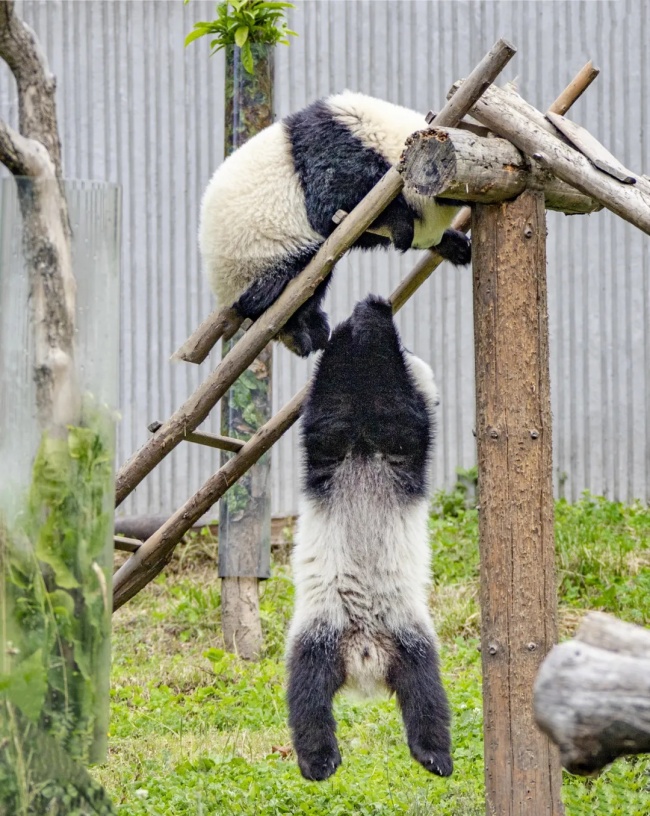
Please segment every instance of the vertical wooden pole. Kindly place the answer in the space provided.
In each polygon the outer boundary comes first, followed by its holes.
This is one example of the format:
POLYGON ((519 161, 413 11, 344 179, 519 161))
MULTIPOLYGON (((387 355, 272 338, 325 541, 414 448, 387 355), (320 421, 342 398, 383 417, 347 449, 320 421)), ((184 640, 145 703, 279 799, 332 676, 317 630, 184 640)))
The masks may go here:
POLYGON ((546 736, 537 729, 533 716, 533 682, 540 663, 556 640, 556 590, 554 555, 551 430, 546 279, 546 225, 543 193, 529 190, 510 203, 475 206, 472 220, 477 428, 479 474, 482 638, 486 799, 487 816, 558 816, 563 813, 560 796, 561 772, 558 754, 546 736))

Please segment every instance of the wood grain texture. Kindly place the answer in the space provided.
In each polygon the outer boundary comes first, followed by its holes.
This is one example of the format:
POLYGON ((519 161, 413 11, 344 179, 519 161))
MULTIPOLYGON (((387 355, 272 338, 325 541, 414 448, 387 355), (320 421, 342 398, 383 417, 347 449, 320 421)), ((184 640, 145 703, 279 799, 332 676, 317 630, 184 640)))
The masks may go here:
POLYGON ((595 199, 617 215, 636 226, 644 232, 650 235, 650 193, 644 186, 623 184, 594 167, 586 157, 559 138, 559 132, 532 106, 520 98, 513 104, 514 95, 491 85, 472 109, 472 114, 497 134, 509 140, 521 151, 537 160, 561 180, 573 186, 582 193, 595 199), (553 128, 555 134, 549 133, 548 128, 553 128), (540 117, 546 124, 540 125, 540 117))
POLYGON ((555 747, 535 727, 532 705, 533 681, 541 660, 556 640, 556 597, 554 547, 545 241, 546 231, 543 194, 528 191, 512 202, 495 205, 477 205, 472 220, 473 252, 477 435, 479 475, 480 595, 481 601, 486 793, 488 814, 503 816, 549 816, 563 813, 560 797, 560 765, 555 747))
POLYGON ((603 205, 560 180, 525 156, 507 140, 498 138, 481 138, 460 129, 442 128, 435 127, 427 131, 420 131, 410 137, 398 168, 405 178, 405 186, 422 195, 456 199, 476 203, 494 203, 514 198, 528 188, 544 190, 545 208, 570 214, 590 213, 602 209, 603 205))
POLYGON ((600 770, 619 756, 650 752, 650 631, 601 613, 591 613, 584 618, 574 638, 553 648, 541 666, 535 683, 534 698, 535 717, 539 726, 559 746, 562 764, 572 773, 590 775, 600 770))

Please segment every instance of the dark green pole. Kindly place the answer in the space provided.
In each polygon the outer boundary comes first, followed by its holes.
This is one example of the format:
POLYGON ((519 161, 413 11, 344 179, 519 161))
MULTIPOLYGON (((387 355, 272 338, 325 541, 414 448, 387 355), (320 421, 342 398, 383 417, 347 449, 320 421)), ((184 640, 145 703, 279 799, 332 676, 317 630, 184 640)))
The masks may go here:
MULTIPOLYGON (((270 572, 271 500, 270 455, 269 451, 225 494, 220 503, 219 542, 219 574, 222 579, 222 627, 226 648, 246 659, 254 659, 259 655, 262 645, 258 587, 259 579, 268 579, 270 572)), ((273 121, 274 44, 251 44, 254 62, 253 73, 247 72, 242 64, 240 48, 234 45, 226 47, 225 110, 225 150, 227 155, 273 121)), ((272 416, 272 350, 270 344, 232 387, 221 401, 221 426, 223 435, 247 439, 272 416)), ((222 353, 226 354, 243 333, 239 332, 231 341, 224 342, 222 353)), ((222 463, 232 455, 223 452, 222 463)))

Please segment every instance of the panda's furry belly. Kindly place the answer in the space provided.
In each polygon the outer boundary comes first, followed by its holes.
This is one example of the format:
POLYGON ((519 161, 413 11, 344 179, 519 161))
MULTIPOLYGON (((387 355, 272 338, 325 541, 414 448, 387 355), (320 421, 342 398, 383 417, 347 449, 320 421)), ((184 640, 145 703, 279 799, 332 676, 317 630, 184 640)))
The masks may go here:
POLYGON ((390 691, 386 683, 386 678, 394 652, 393 638, 387 633, 379 631, 373 633, 360 628, 352 627, 344 633, 341 642, 341 647, 346 674, 344 690, 358 697, 366 698, 390 695, 390 691))
POLYGON ((440 243, 443 234, 450 226, 458 210, 456 207, 433 205, 429 202, 425 208, 422 216, 414 221, 414 235, 412 249, 427 249, 440 243))
POLYGON ((346 686, 365 696, 373 696, 386 690, 385 678, 396 653, 396 636, 402 632, 416 630, 434 637, 428 606, 431 552, 428 537, 428 503, 426 499, 405 502, 396 498, 387 463, 380 458, 365 464, 350 460, 341 465, 337 479, 339 487, 329 501, 303 500, 296 533, 292 561, 296 589, 295 610, 289 635, 289 641, 316 626, 324 625, 339 633, 341 653, 345 666, 346 686))

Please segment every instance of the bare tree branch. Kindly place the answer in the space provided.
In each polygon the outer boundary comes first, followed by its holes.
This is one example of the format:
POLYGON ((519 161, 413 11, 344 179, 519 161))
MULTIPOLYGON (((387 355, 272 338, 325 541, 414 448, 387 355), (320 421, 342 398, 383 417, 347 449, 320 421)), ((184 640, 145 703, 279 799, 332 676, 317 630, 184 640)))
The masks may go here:
POLYGON ((74 331, 76 286, 72 266, 71 237, 66 197, 62 182, 61 151, 55 103, 55 82, 37 36, 31 28, 16 16, 14 0, 0 0, 0 54, 16 78, 19 103, 19 132, 0 120, 0 159, 14 175, 29 177, 28 183, 17 178, 18 198, 23 218, 23 250, 30 281, 30 306, 34 331, 34 374, 38 415, 42 427, 64 435, 68 425, 78 423, 80 398, 75 365, 74 331))
POLYGON ((32 139, 27 139, 4 122, 0 120, 0 160, 14 175, 29 176, 50 175, 54 176, 54 166, 46 150, 42 144, 32 139))
MULTIPOLYGON (((40 142, 50 156, 56 177, 62 177, 61 148, 57 122, 55 96, 56 81, 49 68, 48 62, 38 39, 32 28, 14 14, 14 0, 0 0, 0 56, 5 60, 16 79, 19 103, 19 130, 23 137, 40 142)), ((8 166, 13 155, 2 150, 0 160, 8 166)), ((47 173, 48 165, 33 165, 41 172, 47 173)))

